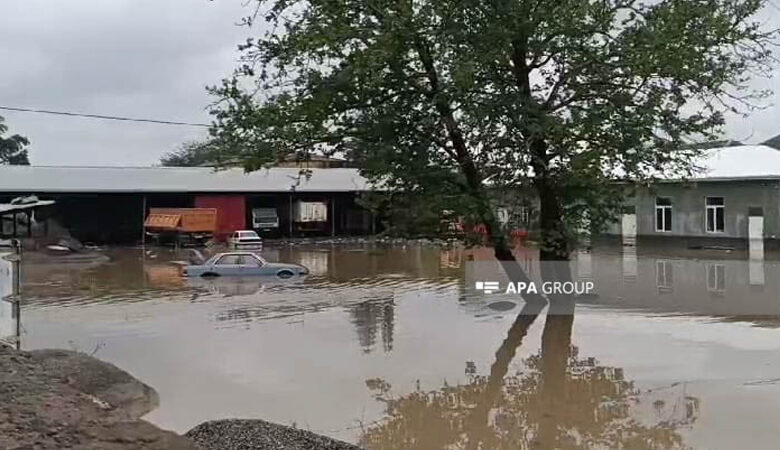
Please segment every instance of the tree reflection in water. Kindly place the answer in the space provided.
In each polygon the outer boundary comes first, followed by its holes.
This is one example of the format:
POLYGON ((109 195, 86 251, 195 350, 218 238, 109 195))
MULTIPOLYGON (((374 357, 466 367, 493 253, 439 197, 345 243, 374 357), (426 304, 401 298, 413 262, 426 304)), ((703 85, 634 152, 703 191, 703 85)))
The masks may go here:
POLYGON ((594 358, 581 357, 571 340, 575 304, 570 298, 551 299, 552 305, 546 316, 540 352, 522 361, 517 374, 508 375, 509 366, 530 327, 544 306, 538 302, 525 305, 498 351, 489 375, 477 375, 472 364, 467 363, 466 371, 469 381, 466 385, 448 386, 429 392, 419 390, 398 398, 392 396, 390 385, 379 379, 369 380, 366 385, 375 392, 377 399, 386 403, 387 420, 364 431, 364 445, 370 449, 542 449, 607 448, 652 449, 686 448, 680 430, 693 424, 698 414, 698 400, 672 390, 672 401, 652 400, 624 378, 622 368, 601 366, 594 358), (642 410, 648 411, 648 402, 656 414, 655 418, 640 418, 642 410))

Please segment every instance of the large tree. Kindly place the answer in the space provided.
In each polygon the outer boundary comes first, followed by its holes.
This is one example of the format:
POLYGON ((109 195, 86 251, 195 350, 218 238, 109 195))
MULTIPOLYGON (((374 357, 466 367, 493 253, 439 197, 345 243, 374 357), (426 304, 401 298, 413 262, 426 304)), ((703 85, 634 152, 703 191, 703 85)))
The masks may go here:
POLYGON ((4 118, 0 115, 0 165, 4 164, 17 165, 29 165, 28 152, 26 148, 29 144, 28 139, 23 136, 17 134, 5 136, 8 129, 4 122, 4 118))
POLYGON ((567 259, 573 233, 586 221, 595 228, 613 218, 620 205, 622 191, 615 181, 647 180, 659 174, 690 175, 701 149, 689 143, 717 138, 724 122, 724 111, 738 109, 761 94, 746 90, 749 77, 768 68, 773 33, 762 29, 755 19, 765 0, 514 0, 490 1, 432 0, 256 0, 254 13, 246 19, 246 25, 264 30, 241 46, 243 62, 233 76, 211 90, 221 100, 214 109, 214 134, 249 171, 292 154, 304 157, 320 151, 343 151, 362 164, 366 175, 391 191, 419 192, 421 198, 446 199, 446 208, 484 225, 498 260, 513 260, 506 233, 496 221, 494 197, 525 187, 534 190, 540 202, 541 256, 545 259, 567 259))

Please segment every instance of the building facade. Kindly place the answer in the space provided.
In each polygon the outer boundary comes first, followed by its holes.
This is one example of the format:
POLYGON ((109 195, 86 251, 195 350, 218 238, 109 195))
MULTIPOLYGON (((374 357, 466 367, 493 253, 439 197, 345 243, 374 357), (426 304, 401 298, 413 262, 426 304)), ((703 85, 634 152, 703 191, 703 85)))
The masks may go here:
POLYGON ((606 233, 630 239, 683 239, 688 246, 713 245, 744 246, 750 241, 766 241, 775 247, 780 239, 780 151, 764 146, 739 146, 708 151, 701 165, 702 169, 697 176, 687 180, 661 179, 649 186, 627 187, 631 192, 627 199, 623 213, 619 220, 608 228, 606 233))
POLYGON ((640 238, 698 238, 704 240, 729 239, 734 240, 763 239, 780 239, 780 180, 744 180, 675 182, 660 182, 648 187, 636 188, 633 197, 628 200, 620 221, 609 228, 606 233, 640 238))
POLYGON ((236 229, 252 229, 252 214, 256 209, 273 210, 278 220, 274 236, 333 236, 349 234, 369 234, 376 230, 373 215, 359 204, 360 195, 371 189, 367 181, 354 169, 345 168, 311 169, 304 175, 298 168, 272 168, 246 174, 242 169, 217 170, 198 167, 68 167, 0 166, 0 204, 17 197, 33 195, 42 200, 53 200, 54 204, 34 216, 38 223, 55 224, 83 242, 106 243, 132 243, 144 240, 144 221, 151 208, 217 208, 220 234, 229 234, 236 229), (302 203, 317 203, 325 212, 317 221, 307 222, 295 217, 296 208, 302 203))

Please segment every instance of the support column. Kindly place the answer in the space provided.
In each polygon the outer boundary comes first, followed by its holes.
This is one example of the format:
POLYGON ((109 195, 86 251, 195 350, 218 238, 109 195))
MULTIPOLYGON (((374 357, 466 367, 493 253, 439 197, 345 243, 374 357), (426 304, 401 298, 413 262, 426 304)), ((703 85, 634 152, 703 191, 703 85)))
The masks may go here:
POLYGON ((143 194, 142 199, 142 204, 141 227, 141 239, 142 247, 145 247, 146 238, 145 227, 145 218, 146 214, 147 204, 146 194, 143 194))
POLYGON ((289 218, 289 237, 293 237, 293 215, 294 217, 293 210, 293 195, 294 194, 290 193, 289 198, 289 210, 288 214, 289 218))
POLYGON ((334 195, 331 200, 331 225, 332 223, 331 236, 335 236, 336 226, 336 221, 335 204, 336 200, 334 195))

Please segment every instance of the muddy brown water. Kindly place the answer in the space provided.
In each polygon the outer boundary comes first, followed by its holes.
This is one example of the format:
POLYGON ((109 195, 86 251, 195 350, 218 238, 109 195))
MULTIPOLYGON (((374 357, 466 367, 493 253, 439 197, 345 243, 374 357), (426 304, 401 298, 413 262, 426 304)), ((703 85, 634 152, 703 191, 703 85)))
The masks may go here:
MULTIPOLYGON (((305 264, 312 274, 302 280, 237 279, 183 280, 170 262, 184 257, 167 249, 105 249, 109 262, 63 264, 39 260, 23 266, 22 346, 27 349, 56 347, 82 350, 124 368, 159 391, 161 406, 145 418, 163 428, 184 432, 205 420, 236 417, 257 418, 289 424, 376 449, 498 448, 776 448, 780 407, 780 264, 768 254, 766 260, 747 260, 747 255, 714 251, 676 251, 606 246, 576 256, 571 275, 594 282, 596 294, 578 298, 572 314, 531 314, 519 297, 471 293, 464 280, 468 260, 485 258, 489 251, 410 246, 318 246, 266 247, 267 259, 305 264)), ((519 250, 520 260, 533 261, 534 250, 519 250)))

